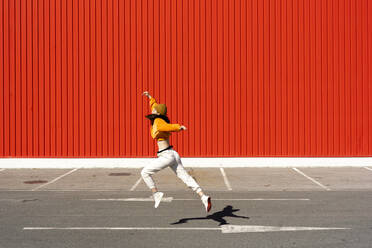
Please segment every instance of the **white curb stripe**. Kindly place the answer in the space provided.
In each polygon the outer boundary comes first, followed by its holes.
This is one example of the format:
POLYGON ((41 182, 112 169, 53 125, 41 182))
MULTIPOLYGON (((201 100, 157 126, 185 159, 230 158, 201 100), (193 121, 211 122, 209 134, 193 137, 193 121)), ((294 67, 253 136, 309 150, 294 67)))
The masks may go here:
POLYGON ((362 167, 368 170, 372 171, 372 169, 367 167, 362 167))
POLYGON ((142 181, 142 177, 141 176, 135 184, 134 184, 130 190, 130 191, 134 191, 140 183, 142 181))
POLYGON ((296 168, 291 168, 294 170, 305 177, 313 182, 324 189, 328 191, 330 191, 330 188, 327 187, 322 184, 314 179, 308 176, 298 169, 296 168))
POLYGON ((68 175, 78 170, 80 168, 75 168, 77 169, 74 169, 62 175, 47 183, 39 186, 31 190, 34 191, 39 190, 41 188, 51 184, 68 175))
POLYGON ((220 168, 221 173, 223 177, 225 184, 228 190, 231 191, 232 189, 232 188, 225 172, 223 168, 220 168))
MULTIPOLYGON (((218 168, 222 167, 227 168, 257 168, 261 167, 270 168, 313 167, 372 167, 372 157, 336 157, 330 158, 318 157, 306 158, 302 157, 298 158, 274 157, 227 157, 209 158, 201 157, 199 158, 182 158, 182 162, 185 167, 202 168, 218 168)), ((88 168, 142 168, 152 161, 152 158, 0 158, 0 163, 2 168, 88 168)))

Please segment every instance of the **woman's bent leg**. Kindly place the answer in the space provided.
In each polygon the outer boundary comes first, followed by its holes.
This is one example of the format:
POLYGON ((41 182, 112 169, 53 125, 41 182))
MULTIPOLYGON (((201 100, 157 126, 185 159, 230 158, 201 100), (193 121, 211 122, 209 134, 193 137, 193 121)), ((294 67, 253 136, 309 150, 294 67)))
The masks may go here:
POLYGON ((143 168, 141 172, 141 175, 144 181, 148 187, 152 190, 157 187, 152 177, 152 175, 161 170, 165 168, 170 165, 173 161, 173 160, 168 158, 164 156, 160 156, 151 163, 143 168))

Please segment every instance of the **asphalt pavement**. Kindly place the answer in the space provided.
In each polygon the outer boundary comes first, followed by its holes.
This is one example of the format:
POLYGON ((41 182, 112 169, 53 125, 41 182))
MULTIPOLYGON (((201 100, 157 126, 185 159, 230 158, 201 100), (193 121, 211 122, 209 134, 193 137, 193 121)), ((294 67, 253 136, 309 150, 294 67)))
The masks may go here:
POLYGON ((159 189, 165 192, 165 199, 155 210, 148 190, 140 179, 139 170, 132 169, 30 170, 0 170, 0 248, 18 248, 22 247, 37 248, 51 247, 58 248, 77 247, 81 248, 104 247, 299 247, 332 247, 336 248, 349 247, 372 247, 372 171, 368 168, 245 168, 236 169, 228 168, 192 169, 188 168, 189 172, 212 198, 213 207, 210 213, 206 213, 197 195, 183 185, 169 169, 161 172, 155 176, 159 189))

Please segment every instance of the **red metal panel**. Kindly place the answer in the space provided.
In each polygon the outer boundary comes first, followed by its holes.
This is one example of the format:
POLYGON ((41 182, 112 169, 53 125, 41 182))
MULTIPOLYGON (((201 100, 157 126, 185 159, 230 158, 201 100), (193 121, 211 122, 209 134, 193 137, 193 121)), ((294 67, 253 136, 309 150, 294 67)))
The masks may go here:
MULTIPOLYGON (((248 115, 247 92, 248 88, 247 69, 247 51, 248 53, 247 36, 247 5, 251 3, 244 1, 241 1, 240 16, 241 25, 240 29, 241 35, 241 103, 242 101, 241 108, 241 118, 247 120, 248 120, 248 115)), ((250 132, 249 132, 249 121, 245 124, 241 123, 241 155, 248 153, 248 144, 251 139, 249 136, 250 132)), ((223 88, 223 75, 218 78, 222 79, 220 81, 221 88, 223 88)), ((219 70, 223 72, 223 67, 219 70)), ((224 97, 222 93, 220 98, 224 97)), ((220 88, 220 92, 224 92, 220 88)), ((223 116, 221 116, 221 120, 223 120, 223 116)), ((222 153, 223 150, 218 152, 222 153)), ((222 14, 218 15, 222 17, 222 14)), ((223 26, 223 22, 222 22, 221 26, 223 26)), ((222 21, 224 20, 221 18, 222 21)), ((222 7, 223 10, 223 4, 222 7)))
MULTIPOLYGON (((118 25, 119 23, 119 12, 118 0, 113 0, 113 13, 112 15, 113 21, 113 76, 114 74, 113 81, 113 110, 114 126, 113 130, 114 140, 114 156, 119 156, 120 148, 120 132, 119 123, 120 111, 119 92, 120 94, 119 85, 119 56, 120 52, 118 40, 119 41, 118 31, 119 31, 118 25)), ((131 32, 131 39, 136 40, 135 32, 131 32)), ((136 30, 134 28, 135 24, 131 19, 132 26, 132 30, 136 30)), ((136 62, 132 61, 133 68, 136 68, 136 62)), ((132 9, 131 7, 132 12, 136 10, 134 5, 132 9)), ((133 50, 133 55, 136 52, 135 47, 133 50)), ((136 82, 135 78, 132 82, 136 82)), ((133 14, 131 15, 134 17, 136 16, 133 14)), ((93 115, 92 118, 93 121, 93 115)), ((132 145, 135 146, 135 144, 132 145)))
MULTIPOLYGON (((183 1, 182 6, 182 17, 183 43, 183 47, 182 51, 183 55, 183 66, 182 91, 182 95, 185 100, 182 105, 189 106, 190 104, 189 90, 190 86, 189 77, 189 60, 190 54, 189 45, 190 41, 189 28, 189 16, 188 1, 183 1)), ((188 119, 190 108, 182 108, 181 113, 182 113, 181 118, 181 123, 190 123, 189 118, 188 119)), ((181 136, 182 140, 182 145, 183 149, 188 146, 189 142, 189 138, 190 132, 185 135, 181 136)), ((217 42, 212 42, 212 50, 214 46, 217 42)), ((213 145, 213 138, 211 141, 213 145)), ((163 92, 165 91, 160 91, 163 92)))
MULTIPOLYGON (((45 46, 44 39, 44 1, 40 0, 38 3, 38 52, 39 74, 38 72, 39 78, 38 77, 39 84, 38 91, 39 121, 39 152, 40 156, 45 156, 45 98, 44 93, 45 85, 45 81, 44 66, 45 68, 44 53, 45 46)), ((64 77, 61 81, 65 82, 67 81, 64 77)), ((63 50, 61 54, 66 54, 63 50)), ((65 23, 64 21, 61 23, 65 23)))
MULTIPOLYGON (((125 105, 127 101, 125 97, 125 90, 126 83, 119 83, 119 123, 119 131, 118 135, 120 144, 120 157, 126 154, 125 148, 127 142, 125 138, 129 132, 125 128, 126 121, 125 120, 125 105)), ((118 39, 119 47, 119 82, 125 82, 125 75, 126 77, 125 70, 125 15, 119 15, 118 19, 119 33, 118 39)), ((125 1, 119 1, 119 5, 118 9, 119 13, 124 13, 125 9, 125 1)), ((100 108, 99 103, 96 108, 98 109, 100 108)), ((97 57, 97 63, 99 60, 97 57)), ((97 22, 97 27, 99 26, 97 22)), ((140 43, 140 38, 139 41, 140 43)))
POLYGON ((14 133, 15 137, 13 137, 15 144, 15 151, 14 156, 20 156, 22 152, 22 113, 21 80, 22 82, 21 75, 21 28, 20 24, 21 20, 21 7, 20 1, 15 1, 15 24, 16 22, 15 31, 15 56, 16 60, 15 65, 15 94, 14 98, 15 122, 15 129, 14 133))
POLYGON ((337 71, 339 72, 339 88, 340 90, 339 95, 340 99, 338 104, 340 117, 339 118, 340 135, 338 141, 340 145, 340 155, 346 155, 346 103, 345 98, 346 100, 345 84, 346 80, 345 63, 344 63, 346 56, 345 52, 346 48, 345 32, 346 24, 345 15, 344 17, 345 11, 345 1, 343 0, 339 4, 338 20, 339 24, 339 51, 338 49, 339 57, 339 67, 337 71))
POLYGON ((4 10, 4 6, 3 2, 1 2, 0 7, 0 156, 4 156, 4 104, 4 61, 4 30, 4 24, 3 19, 4 21, 4 14, 3 16, 4 10))
POLYGON ((275 102, 275 108, 272 110, 275 114, 276 121, 274 126, 275 130, 275 154, 272 155, 282 155, 282 115, 281 111, 282 107, 282 70, 281 59, 282 50, 281 52, 282 44, 281 40, 282 36, 281 29, 282 15, 282 11, 281 0, 276 0, 275 4, 275 41, 274 39, 275 47, 276 52, 274 56, 275 64, 275 77, 276 81, 275 102))
MULTIPOLYGON (((253 27, 252 29, 253 21, 253 15, 252 11, 253 1, 249 1, 247 5, 247 9, 246 13, 247 17, 247 69, 246 67, 247 73, 247 98, 245 103, 247 106, 247 136, 244 138, 247 139, 247 147, 245 153, 249 156, 253 155, 253 140, 254 135, 253 128, 254 119, 253 121, 253 101, 254 97, 253 90, 253 74, 254 76, 253 66, 254 62, 253 57, 254 52, 253 47, 253 39, 256 35, 253 34, 253 27)), ((246 68, 242 68, 243 72, 246 68)), ((229 120, 224 120, 227 121, 229 120)))
MULTIPOLYGON (((84 67, 85 65, 84 78, 85 82, 84 87, 84 93, 85 103, 84 112, 85 124, 84 128, 85 136, 85 143, 84 147, 85 149, 85 153, 87 156, 91 156, 91 121, 92 123, 91 116, 91 89, 93 86, 91 79, 91 54, 90 47, 91 43, 90 34, 90 6, 93 2, 89 0, 84 0, 84 8, 83 12, 84 16, 84 41, 82 49, 84 49, 84 67)), ((108 19, 112 21, 113 14, 112 11, 112 1, 108 1, 109 11, 111 6, 110 18, 108 19)), ((109 77, 111 84, 109 87, 111 92, 113 91, 112 83, 113 79, 109 77)), ((113 27, 113 23, 109 21, 109 26, 112 34, 113 27)), ((112 36, 110 40, 110 35, 109 34, 109 44, 113 45, 112 44, 112 36)), ((113 52, 111 47, 109 45, 109 51, 113 52)), ((112 63, 110 68, 113 69, 112 63)), ((112 95, 109 99, 113 99, 112 95)), ((113 119, 111 114, 111 120, 113 119)), ((111 128, 111 129, 113 133, 113 128, 111 128)))
POLYGON ((340 72, 339 63, 340 59, 339 44, 340 39, 339 36, 339 23, 338 25, 339 17, 339 2, 334 0, 333 5, 333 27, 334 31, 333 33, 334 37, 333 42, 333 62, 334 92, 334 103, 333 101, 334 109, 334 136, 333 134, 334 142, 334 149, 333 153, 341 154, 340 153, 340 97, 340 80, 339 76, 340 72))
MULTIPOLYGON (((229 25, 229 7, 228 2, 224 1, 223 20, 223 37, 224 35, 223 44, 223 77, 221 80, 224 82, 229 82, 229 25)), ((232 111, 230 111, 231 106, 227 104, 222 104, 219 113, 222 109, 222 120, 220 121, 222 125, 225 130, 230 130, 229 124, 231 119, 230 115, 232 111)), ((228 154, 230 146, 228 141, 229 137, 229 132, 222 132, 220 140, 223 144, 223 153, 228 154)), ((229 99, 229 87, 224 88, 222 98, 218 99, 225 99, 225 100, 229 99)), ((203 91, 202 94, 203 97, 203 91)))
POLYGON ((74 107, 73 103, 74 97, 74 86, 73 63, 73 13, 72 9, 73 7, 73 0, 68 0, 66 4, 66 26, 67 50, 66 54, 67 58, 66 60, 67 64, 67 107, 66 105, 67 113, 67 155, 71 157, 74 155, 74 107))
POLYGON ((27 111, 27 151, 24 155, 29 156, 33 156, 33 112, 31 111, 33 107, 33 80, 32 76, 33 72, 32 61, 33 61, 32 54, 32 32, 29 31, 32 29, 32 1, 28 0, 26 6, 27 18, 26 37, 25 37, 27 45, 26 49, 27 65, 27 77, 26 81, 27 87, 27 108, 23 111, 27 111))
POLYGON ((269 40, 269 51, 268 55, 269 59, 268 88, 270 102, 269 103, 269 110, 267 123, 269 128, 267 134, 267 139, 268 154, 276 155, 276 111, 275 111, 277 83, 276 82, 276 38, 275 40, 276 32, 276 13, 275 8, 276 10, 276 5, 275 1, 270 1, 268 14, 269 14, 268 22, 269 30, 268 38, 269 40))
POLYGON ((14 1, 0 1, 0 157, 150 157, 155 153, 155 144, 149 134, 149 122, 143 117, 149 110, 147 101, 139 94, 148 89, 159 102, 167 103, 171 120, 186 125, 190 130, 172 136, 172 143, 183 156, 372 156, 372 102, 371 71, 372 65, 371 4, 366 0, 317 1, 303 0, 249 1, 233 0, 135 1, 103 0, 83 1, 40 0, 14 1))
MULTIPOLYGON (((130 36, 130 52, 126 55, 130 58, 129 62, 130 74, 130 81, 128 81, 130 86, 129 91, 126 92, 126 96, 128 97, 128 106, 134 106, 130 108, 130 114, 128 117, 127 121, 131 119, 136 121, 139 107, 136 103, 139 99, 135 96, 138 96, 137 89, 136 84, 137 86, 136 56, 137 51, 136 29, 135 30, 136 22, 136 12, 137 0, 130 0, 130 29, 127 31, 130 36), (135 85, 131 82, 136 82, 135 85)), ((129 135, 131 136, 130 142, 132 142, 126 146, 130 147, 129 152, 135 157, 137 153, 136 148, 137 139, 134 131, 140 131, 136 127, 136 123, 132 122, 129 135)), ((159 44, 156 47, 157 51, 159 48, 159 44)), ((159 68, 155 71, 159 72, 159 68)), ((154 4, 159 1, 154 1, 154 4)), ((159 22, 157 26, 159 29, 159 22)), ((154 41, 154 47, 155 45, 155 39, 154 41)), ((159 61, 159 58, 156 60, 159 61)))
MULTIPOLYGON (((143 74, 143 78, 142 89, 149 89, 149 63, 148 56, 149 50, 148 43, 149 39, 148 26, 148 1, 144 0, 142 2, 142 49, 141 47, 143 59, 142 62, 143 74)), ((148 138, 145 138, 145 135, 141 135, 143 142, 142 153, 145 157, 150 155, 150 143, 148 142, 148 138)), ((139 105, 141 109, 141 115, 143 116, 145 112, 146 106, 147 108, 146 102, 142 102, 142 105, 139 105)), ((173 41, 173 37, 177 34, 172 30, 175 30, 175 25, 171 22, 172 25, 170 30, 171 34, 171 38, 173 41)), ((140 124, 140 129, 145 130, 148 126, 143 121, 141 126, 140 124)), ((127 124, 125 128, 124 127, 126 138, 130 132, 127 124)), ((174 3, 170 11, 172 15, 171 20, 176 12, 172 9, 176 6, 174 3)), ((171 71, 174 71, 173 68, 176 65, 173 62, 176 56, 172 56, 172 61, 171 65, 172 65, 171 71)), ((174 54, 175 46, 171 46, 171 53, 174 54)), ((174 83, 174 80, 175 73, 173 73, 171 79, 174 83)), ((169 90, 172 96, 172 86, 169 90)), ((126 150, 128 146, 130 145, 126 145, 126 150)), ((123 82, 127 82, 124 79, 123 82)), ((127 119, 124 116, 122 117, 127 119)))
MULTIPOLYGON (((371 85, 372 77, 372 19, 371 14, 367 16, 368 21, 367 25, 368 29, 368 39, 367 37, 368 45, 368 59, 367 63, 368 65, 367 69, 369 72, 368 85, 369 83, 369 95, 368 93, 369 98, 369 102, 368 106, 369 112, 369 152, 370 155, 372 152, 372 132, 370 128, 372 124, 372 89, 371 85)), ((368 4, 368 13, 372 13, 372 4, 368 4)))
MULTIPOLYGON (((95 19, 96 25, 96 52, 97 50, 96 59, 96 78, 97 82, 96 86, 97 108, 97 135, 96 139, 97 145, 97 156, 103 156, 103 143, 102 138, 103 128, 102 98, 102 68, 103 64, 102 38, 102 0, 97 0, 95 8, 96 20, 95 19)), ((77 1, 73 1, 74 3, 77 1)), ((122 34, 122 32, 119 33, 122 34)))
POLYGON ((23 154, 27 154, 27 110, 26 112, 27 106, 27 86, 26 82, 27 72, 26 48, 27 44, 26 33, 27 22, 26 17, 27 17, 26 8, 26 4, 21 4, 20 16, 21 20, 20 25, 21 29, 20 33, 21 37, 19 41, 21 45, 21 54, 20 58, 21 62, 21 74, 19 75, 21 83, 21 98, 19 106, 20 106, 21 120, 20 119, 22 130, 19 134, 21 141, 21 149, 18 156, 20 156, 23 154))
POLYGON ((10 1, 9 6, 9 51, 10 49, 9 58, 9 100, 9 134, 10 132, 9 146, 10 156, 16 156, 16 97, 16 72, 17 74, 16 68, 16 30, 17 26, 16 13, 15 1, 10 1))
POLYGON ((10 137, 9 116, 9 90, 10 84, 9 80, 10 68, 9 58, 10 60, 9 37, 10 37, 9 32, 9 22, 11 21, 9 18, 9 1, 3 1, 3 14, 4 12, 3 18, 4 22, 3 23, 3 35, 4 43, 3 52, 4 50, 3 65, 4 69, 3 70, 4 73, 3 78, 3 111, 3 126, 4 130, 3 131, 4 135, 3 148, 3 156, 11 156, 9 151, 10 147, 9 141, 10 137))
POLYGON ((308 84, 310 85, 310 91, 307 91, 306 94, 310 94, 310 119, 311 117, 310 124, 310 133, 311 135, 309 143, 306 145, 310 146, 308 154, 317 154, 317 112, 317 102, 316 91, 317 87, 316 78, 316 65, 317 67, 316 58, 316 12, 317 14, 316 5, 316 1, 309 0, 309 8, 310 14, 309 12, 310 19, 309 23, 310 49, 309 48, 310 65, 309 66, 310 76, 308 84))
MULTIPOLYGON (((118 26, 119 22, 118 1, 114 0, 113 3, 113 11, 112 15, 113 21, 113 76, 114 74, 113 81, 113 112, 114 126, 113 130, 114 140, 114 156, 119 156, 120 147, 120 143, 119 141, 120 137, 119 118, 120 117, 119 94, 120 93, 119 88, 119 48, 118 26)), ((131 36, 132 39, 136 39, 135 35, 132 31, 131 36)), ((135 67, 135 62, 133 62, 131 66, 135 67)), ((133 5, 132 12, 135 8, 133 5)), ((134 49, 134 53, 136 52, 134 49)), ((134 82, 137 80, 133 80, 134 82)), ((134 31, 134 24, 133 29, 134 31)))
MULTIPOLYGON (((241 85, 242 84, 241 77, 241 15, 240 11, 241 7, 241 0, 236 0, 234 8, 234 45, 235 49, 234 60, 235 58, 234 64, 234 68, 233 72, 235 76, 234 77, 235 84, 234 99, 234 109, 235 119, 241 119, 242 108, 240 103, 242 102, 241 95, 242 88, 241 85)), ((242 130, 242 122, 237 120, 234 124, 232 136, 236 138, 234 144, 235 144, 234 151, 236 152, 237 156, 241 156, 242 152, 242 135, 238 135, 242 130)), ((214 142, 218 143, 218 139, 214 142)), ((221 90, 223 87, 221 84, 221 90)))
POLYGON ((361 15, 360 23, 361 29, 361 56, 360 61, 362 73, 361 72, 362 77, 361 84, 361 91, 359 95, 362 99, 359 106, 362 106, 361 111, 361 117, 360 121, 362 122, 361 135, 361 154, 368 154, 369 146, 368 142, 369 136, 369 131, 370 125, 368 117, 368 99, 369 81, 368 60, 368 46, 367 48, 368 40, 368 32, 367 25, 368 21, 367 18, 369 13, 367 12, 368 6, 368 1, 363 0, 361 4, 360 10, 362 14, 361 15))
MULTIPOLYGON (((228 56, 227 63, 229 64, 228 81, 227 81, 230 86, 228 92, 228 98, 230 102, 228 109, 230 113, 229 119, 234 120, 236 117, 236 108, 235 95, 236 91, 235 68, 235 59, 236 55, 235 53, 236 49, 235 40, 235 16, 234 18, 235 10, 235 6, 236 2, 232 1, 228 3, 228 11, 229 9, 228 16, 228 45, 229 43, 228 52, 228 56)), ((229 128, 230 132, 228 136, 227 142, 229 143, 229 150, 225 154, 229 155, 236 151, 236 145, 237 137, 234 136, 236 122, 232 121, 229 121, 229 128)))
MULTIPOLYGON (((44 91, 45 103, 44 101, 45 115, 44 119, 45 127, 45 138, 44 142, 45 146, 45 156, 50 156, 51 152, 51 114, 50 107, 52 95, 51 97, 51 90, 50 92, 52 82, 51 80, 51 72, 50 74, 51 69, 50 64, 51 64, 50 55, 50 47, 51 43, 50 34, 50 1, 44 1, 44 21, 45 19, 44 28, 44 53, 45 59, 44 63, 45 67, 44 74, 45 72, 44 82, 45 88, 44 86, 44 91)), ((27 114, 26 108, 22 109, 27 114)))
MULTIPOLYGON (((124 66, 123 70, 124 74, 123 80, 125 88, 124 96, 125 100, 124 108, 125 110, 124 118, 126 123, 124 131, 125 131, 125 136, 124 140, 125 144, 125 154, 132 153, 132 141, 134 137, 133 134, 135 123, 129 122, 128 124, 128 120, 132 118, 132 112, 135 111, 132 107, 132 101, 131 90, 132 86, 131 81, 131 18, 130 14, 131 12, 131 8, 130 1, 125 1, 124 11, 125 33, 123 46, 125 57, 124 62, 124 66)), ((153 42, 149 43, 149 45, 153 45, 153 42)))
MULTIPOLYGON (((50 135, 50 154, 46 155, 52 156, 52 157, 57 155, 56 148, 57 150, 56 141, 56 111, 56 104, 57 106, 56 99, 56 72, 55 68, 56 64, 56 29, 55 31, 56 20, 55 9, 56 11, 55 1, 50 1, 50 10, 49 14, 50 22, 50 51, 49 49, 50 57, 50 92, 49 90, 50 98, 50 128, 51 126, 50 135)), ((32 90, 32 82, 31 80, 27 82, 29 86, 32 90)), ((32 73, 32 65, 30 63, 29 72, 32 73)), ((32 130, 27 134, 32 137, 32 130)), ((32 117, 28 119, 30 121, 32 117)), ((30 113, 32 111, 27 111, 30 113)), ((32 107, 30 103, 30 107, 32 107)), ((27 32, 30 33, 32 32, 27 32)), ((30 152, 30 147, 29 150, 30 152)))
POLYGON ((62 26, 61 22, 62 16, 61 8, 62 0, 56 0, 55 7, 55 30, 56 54, 55 73, 56 71, 55 78, 55 83, 56 85, 55 90, 56 106, 55 104, 56 122, 56 156, 63 156, 63 144, 62 129, 67 128, 63 125, 62 112, 66 105, 63 105, 62 92, 63 85, 68 82, 62 82, 62 55, 64 56, 66 55, 61 53, 62 49, 62 26))
POLYGON ((345 1, 345 95, 345 104, 346 112, 345 116, 346 136, 345 145, 346 143, 346 154, 352 154, 351 133, 351 1, 345 1))
MULTIPOLYGON (((102 156, 109 156, 108 147, 108 114, 107 107, 108 103, 107 101, 108 69, 108 40, 103 38, 103 37, 107 37, 108 33, 108 18, 107 5, 107 1, 102 0, 102 13, 101 11, 102 16, 102 58, 102 92, 101 90, 102 96, 102 156)), ((83 156, 82 151, 80 156, 83 156)))
POLYGON ((91 67, 90 74, 91 83, 90 96, 90 111, 91 115, 90 128, 90 132, 89 136, 91 137, 90 143, 91 151, 91 156, 97 156, 97 96, 96 92, 97 90, 97 80, 96 78, 97 74, 96 59, 97 55, 96 44, 96 14, 95 16, 96 10, 96 0, 92 0, 90 3, 89 13, 90 31, 90 42, 89 46, 90 50, 90 69, 91 67))
POLYGON ((307 141, 305 134, 305 115, 308 111, 305 110, 305 101, 307 100, 307 96, 304 93, 304 89, 306 85, 307 81, 306 82, 305 75, 306 77, 304 66, 306 57, 305 56, 305 44, 304 19, 304 0, 300 0, 298 3, 298 91, 297 95, 298 99, 298 124, 297 122, 298 128, 298 154, 303 157, 305 153, 305 145, 307 141))
MULTIPOLYGON (((252 101, 251 105, 253 113, 252 116, 253 126, 252 131, 253 135, 252 144, 253 150, 252 155, 257 156, 259 152, 259 132, 258 111, 258 66, 258 10, 257 5, 259 0, 253 0, 252 7, 252 37, 252 76, 252 101)), ((232 118, 228 118, 229 123, 232 118)), ((248 12, 248 16, 250 15, 248 12)))

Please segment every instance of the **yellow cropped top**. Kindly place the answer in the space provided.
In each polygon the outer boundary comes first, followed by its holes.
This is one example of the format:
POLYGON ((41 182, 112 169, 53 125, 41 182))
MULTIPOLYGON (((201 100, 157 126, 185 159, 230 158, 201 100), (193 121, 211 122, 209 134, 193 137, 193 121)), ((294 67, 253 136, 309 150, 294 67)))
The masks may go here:
MULTIPOLYGON (((159 141, 166 140, 171 136, 171 132, 176 132, 180 131, 181 125, 179 124, 171 124, 167 123, 164 119, 160 118, 155 118, 153 124, 150 129, 152 138, 159 141)), ((152 97, 150 100, 150 104, 151 112, 153 109, 157 104, 156 100, 152 97)))

